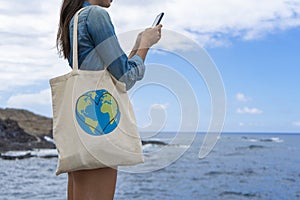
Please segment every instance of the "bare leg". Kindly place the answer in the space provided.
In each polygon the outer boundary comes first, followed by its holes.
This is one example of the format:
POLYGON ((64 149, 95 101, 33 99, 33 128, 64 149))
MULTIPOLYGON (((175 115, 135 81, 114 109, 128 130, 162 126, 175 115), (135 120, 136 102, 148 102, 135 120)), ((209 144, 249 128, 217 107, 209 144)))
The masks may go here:
POLYGON ((108 168, 100 168, 102 169, 87 170, 83 170, 71 172, 73 177, 73 200, 113 200, 116 184, 117 175, 117 171, 116 169, 108 168))
POLYGON ((67 199, 69 200, 73 200, 73 177, 72 173, 68 173, 68 188, 67 199))

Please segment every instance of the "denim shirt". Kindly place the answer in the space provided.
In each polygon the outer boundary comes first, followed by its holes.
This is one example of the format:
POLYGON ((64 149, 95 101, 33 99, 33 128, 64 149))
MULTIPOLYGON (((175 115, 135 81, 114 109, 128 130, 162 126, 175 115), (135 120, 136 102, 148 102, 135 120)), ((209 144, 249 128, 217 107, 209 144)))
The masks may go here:
MULTIPOLYGON (((106 10, 105 10, 99 6, 92 5, 88 2, 84 2, 83 7, 88 7, 80 13, 78 21, 78 57, 79 69, 84 70, 103 70, 107 66, 108 71, 118 80, 126 84, 126 89, 129 90, 135 83, 137 81, 143 78, 145 71, 145 66, 142 59, 137 54, 130 59, 129 59, 121 48, 115 33, 114 28, 109 15, 106 10)), ((70 42, 71 50, 69 60, 68 58, 69 64, 72 68, 73 38, 73 30, 74 16, 69 24, 70 36, 70 42)))

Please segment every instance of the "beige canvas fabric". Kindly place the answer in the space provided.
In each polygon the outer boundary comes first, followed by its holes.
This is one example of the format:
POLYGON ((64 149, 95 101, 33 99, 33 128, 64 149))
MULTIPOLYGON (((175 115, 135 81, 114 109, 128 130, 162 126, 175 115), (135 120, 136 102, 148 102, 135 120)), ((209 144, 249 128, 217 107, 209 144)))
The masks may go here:
POLYGON ((56 174, 79 170, 121 166, 143 163, 143 159, 141 141, 137 128, 134 113, 124 83, 117 81, 106 69, 99 71, 78 70, 77 35, 78 14, 82 9, 75 14, 74 21, 73 46, 73 69, 70 73, 51 79, 50 82, 52 95, 53 117, 53 136, 58 152, 59 156, 56 174), (116 127, 107 134, 101 134, 101 131, 108 130, 107 127, 116 127), (109 116, 106 126, 99 129, 100 122, 106 124, 102 120, 106 120, 109 116), (96 91, 105 91, 100 98, 96 91), (101 116, 107 117, 101 120, 101 116))

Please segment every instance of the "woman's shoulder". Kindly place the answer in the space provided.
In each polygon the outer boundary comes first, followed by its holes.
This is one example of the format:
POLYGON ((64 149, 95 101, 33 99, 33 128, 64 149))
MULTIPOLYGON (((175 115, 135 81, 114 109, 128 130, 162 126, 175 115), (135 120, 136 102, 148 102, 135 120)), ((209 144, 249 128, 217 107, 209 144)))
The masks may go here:
POLYGON ((88 6, 83 12, 85 12, 82 14, 87 14, 85 15, 89 18, 110 18, 108 12, 103 8, 99 6, 95 5, 90 5, 92 6, 88 6))

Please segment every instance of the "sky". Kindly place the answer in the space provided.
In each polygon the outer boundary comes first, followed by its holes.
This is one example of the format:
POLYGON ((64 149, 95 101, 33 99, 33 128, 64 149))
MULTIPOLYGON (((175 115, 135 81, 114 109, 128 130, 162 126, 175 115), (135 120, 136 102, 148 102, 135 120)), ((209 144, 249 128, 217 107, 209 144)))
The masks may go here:
MULTIPOLYGON (((114 0, 108 11, 110 15, 121 44, 125 52, 129 50, 128 46, 134 43, 134 35, 131 40, 122 41, 122 34, 135 30, 141 30, 150 26, 158 13, 165 12, 163 22, 164 29, 161 42, 149 53, 146 62, 147 69, 144 80, 139 83, 129 93, 133 103, 140 130, 161 129, 167 131, 179 130, 183 122, 186 130, 195 126, 187 123, 198 121, 197 127, 198 131, 206 131, 213 122, 213 106, 222 106, 217 102, 223 97, 214 95, 216 86, 211 80, 221 83, 226 95, 226 113, 223 130, 229 132, 300 132, 300 94, 298 88, 300 84, 300 0, 201 0, 167 0, 163 1, 153 0, 114 0), (199 75, 189 59, 207 60, 206 64, 201 63, 199 75), (196 98, 187 100, 183 97, 188 92, 196 98), (178 90, 185 84, 181 80, 186 81, 187 89, 178 90), (205 67, 212 73, 207 75, 205 67), (182 55, 194 55, 189 58, 182 55), (161 74, 154 71, 161 70, 161 74)), ((36 0, 27 1, 21 0, 0 1, 0 108, 19 108, 26 109, 39 114, 51 117, 51 93, 49 83, 50 78, 70 72, 67 62, 58 56, 55 45, 61 0, 44 1, 36 0)))

